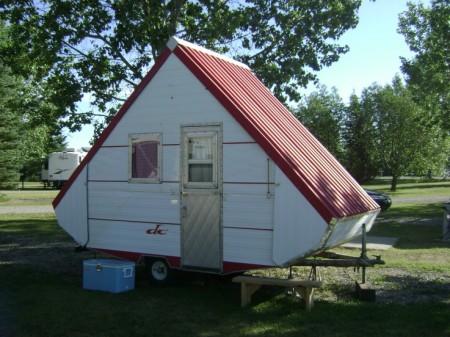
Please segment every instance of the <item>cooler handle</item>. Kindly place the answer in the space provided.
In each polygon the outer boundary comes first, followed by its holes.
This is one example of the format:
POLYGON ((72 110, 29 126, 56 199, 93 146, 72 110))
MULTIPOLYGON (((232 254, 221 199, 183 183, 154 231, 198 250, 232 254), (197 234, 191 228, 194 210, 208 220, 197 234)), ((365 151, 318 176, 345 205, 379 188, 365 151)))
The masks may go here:
POLYGON ((123 270, 124 274, 124 278, 129 278, 133 276, 133 267, 128 267, 130 268, 124 268, 123 270))

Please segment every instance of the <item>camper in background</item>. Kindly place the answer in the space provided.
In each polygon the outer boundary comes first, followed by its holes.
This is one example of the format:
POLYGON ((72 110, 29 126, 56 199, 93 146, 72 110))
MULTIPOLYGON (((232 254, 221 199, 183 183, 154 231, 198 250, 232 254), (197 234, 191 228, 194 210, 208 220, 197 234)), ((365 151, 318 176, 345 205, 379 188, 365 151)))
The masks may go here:
POLYGON ((69 148, 62 152, 54 152, 49 154, 48 159, 44 162, 41 173, 41 180, 44 184, 44 187, 49 186, 53 188, 60 189, 70 177, 75 170, 87 154, 84 148, 80 149, 69 148))

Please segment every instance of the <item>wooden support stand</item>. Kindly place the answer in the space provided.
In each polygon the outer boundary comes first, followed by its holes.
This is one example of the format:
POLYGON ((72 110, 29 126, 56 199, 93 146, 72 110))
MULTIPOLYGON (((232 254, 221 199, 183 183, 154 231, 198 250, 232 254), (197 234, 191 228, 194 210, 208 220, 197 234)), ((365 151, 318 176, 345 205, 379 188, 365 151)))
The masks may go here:
POLYGON ((233 282, 241 283, 241 306, 244 307, 250 303, 252 294, 256 292, 262 285, 281 286, 286 288, 295 289, 305 301, 305 306, 306 310, 310 311, 314 303, 313 292, 314 294, 314 288, 319 288, 322 286, 322 282, 318 281, 294 279, 283 279, 249 276, 237 276, 233 278, 233 282))
POLYGON ((376 300, 376 291, 372 284, 369 282, 363 282, 365 283, 360 282, 356 282, 355 287, 357 298, 361 300, 362 301, 372 302, 376 300))

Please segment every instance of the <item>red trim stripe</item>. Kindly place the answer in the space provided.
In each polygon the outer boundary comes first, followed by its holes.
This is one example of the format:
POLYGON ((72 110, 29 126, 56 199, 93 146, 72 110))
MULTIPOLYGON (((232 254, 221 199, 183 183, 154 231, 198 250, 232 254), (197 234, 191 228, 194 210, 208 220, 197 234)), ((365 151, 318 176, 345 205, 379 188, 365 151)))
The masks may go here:
POLYGON ((245 185, 273 185, 276 183, 272 182, 233 182, 229 181, 231 182, 223 182, 223 184, 228 184, 245 185))
MULTIPOLYGON (((108 254, 109 255, 113 256, 130 261, 136 262, 140 262, 143 257, 152 257, 165 259, 168 263, 171 268, 177 269, 181 269, 181 258, 176 256, 164 256, 135 252, 113 250, 98 248, 88 248, 90 249, 108 254)), ((252 264, 237 262, 231 262, 223 261, 223 274, 227 274, 231 273, 242 272, 250 270, 259 269, 269 268, 275 266, 256 264, 252 264)))
POLYGON ((252 144, 258 144, 257 142, 253 141, 249 141, 245 142, 223 142, 223 145, 237 145, 252 144))
POLYGON ((246 230, 263 231, 268 231, 273 232, 273 229, 257 228, 241 227, 226 226, 222 227, 225 229, 229 229, 246 230))
POLYGON ((90 217, 87 219, 92 220, 102 221, 115 222, 122 222, 139 223, 144 225, 153 224, 165 225, 176 226, 181 226, 180 224, 176 223, 169 223, 154 221, 139 221, 135 220, 117 219, 112 219, 100 218, 90 217))

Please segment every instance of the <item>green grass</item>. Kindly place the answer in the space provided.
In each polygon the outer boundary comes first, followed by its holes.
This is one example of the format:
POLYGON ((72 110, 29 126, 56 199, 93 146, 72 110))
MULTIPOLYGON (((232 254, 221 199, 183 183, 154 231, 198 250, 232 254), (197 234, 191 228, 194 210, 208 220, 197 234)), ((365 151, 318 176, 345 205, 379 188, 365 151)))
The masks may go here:
MULTIPOLYGON (((393 248, 381 251, 371 250, 369 255, 381 255, 383 260, 387 261, 387 267, 399 267, 411 272, 427 272, 434 271, 446 273, 450 275, 450 265, 449 261, 450 253, 450 243, 442 241, 442 226, 438 225, 409 225, 401 224, 394 222, 376 223, 368 235, 373 236, 393 237, 398 239, 393 248)), ((334 251, 343 254, 348 254, 348 249, 339 248, 334 251)))
MULTIPOLYGON (((251 306, 240 308, 240 286, 227 279, 204 275, 201 282, 192 282, 197 276, 185 277, 173 286, 159 287, 147 285, 144 268, 137 267, 135 291, 115 294, 84 290, 82 286, 82 274, 55 272, 51 267, 44 270, 32 265, 11 264, 1 258, 2 249, 9 249, 9 237, 32 239, 44 243, 71 239, 57 226, 54 214, 0 214, 0 327, 7 322, 12 325, 11 336, 81 336, 258 336, 397 336, 450 336, 450 302, 416 303, 412 305, 382 302, 366 303, 355 300, 348 292, 352 285, 333 284, 331 279, 325 278, 325 288, 318 291, 340 297, 338 301, 329 301, 319 296, 311 313, 303 310, 298 300, 280 293, 280 289, 272 287, 263 288, 253 295, 251 306)), ((440 225, 405 225, 397 222, 397 216, 435 217, 443 215, 439 203, 429 204, 397 203, 388 212, 382 213, 386 220, 375 225, 369 235, 390 236, 399 238, 395 247, 385 251, 370 251, 370 255, 381 254, 387 266, 378 266, 368 272, 375 285, 390 281, 377 274, 379 268, 401 267, 412 273, 423 272, 440 272, 450 276, 450 245, 437 240, 442 234, 440 225)), ((92 258, 92 253, 72 254, 67 257, 69 263, 73 264, 84 259, 92 258)), ((422 192, 431 195, 443 192, 431 182, 428 190, 421 185, 422 192)), ((412 186, 403 189, 404 195, 414 195, 419 188, 412 186)), ((360 251, 350 251, 342 248, 337 250, 345 254, 358 255, 360 251)), ((47 198, 50 191, 41 191, 43 200, 47 198)), ((286 273, 286 269, 275 272, 286 273)), ((418 296, 422 290, 417 287, 418 296)), ((408 186, 413 183, 405 181, 408 186)))
POLYGON ((214 282, 201 287, 184 284, 165 288, 138 286, 134 292, 119 294, 110 294, 83 290, 80 283, 55 276, 28 272, 15 275, 21 281, 9 285, 16 296, 15 306, 21 308, 16 323, 16 336, 192 336, 362 336, 421 336, 446 336, 449 332, 448 317, 450 309, 446 304, 420 304, 412 306, 405 306, 393 304, 362 303, 354 301, 344 301, 336 303, 317 302, 313 311, 309 313, 299 309, 299 303, 294 299, 280 295, 275 295, 269 291, 260 291, 254 295, 254 304, 247 308, 239 308, 239 287, 230 283, 214 282))
POLYGON ((10 298, 17 313, 15 317, 15 336, 156 336, 160 337, 169 336, 362 336, 445 336, 450 333, 448 319, 450 312, 450 305, 441 303, 406 305, 375 303, 364 303, 352 300, 344 300, 337 302, 327 302, 317 301, 313 311, 309 312, 299 309, 300 305, 296 299, 277 294, 272 288, 264 289, 255 293, 252 306, 239 308, 239 285, 212 278, 202 286, 183 283, 170 287, 149 287, 139 282, 134 292, 114 294, 83 290, 80 281, 53 274, 7 267, 0 271, 3 281, 10 290, 10 298))
POLYGON ((394 201, 391 207, 388 211, 384 212, 379 215, 381 218, 392 217, 418 217, 435 218, 443 216, 443 212, 442 203, 438 203, 434 202, 430 203, 412 203, 396 202, 394 201))
POLYGON ((0 233, 8 234, 10 236, 32 238, 37 240, 48 241, 68 239, 67 235, 57 224, 54 214, 47 213, 43 214, 0 214, 0 233))
POLYGON ((0 190, 0 206, 21 206, 25 205, 42 206, 51 205, 51 203, 56 196, 59 191, 47 188, 48 189, 44 189, 42 184, 38 183, 26 183, 24 189, 12 190, 0 190))
POLYGON ((0 204, 3 202, 7 202, 10 198, 5 194, 0 193, 0 204))
POLYGON ((378 178, 372 182, 364 185, 365 188, 385 193, 394 198, 404 198, 420 196, 448 196, 450 199, 450 179, 443 181, 440 179, 428 179, 414 178, 408 177, 410 178, 400 178, 398 182, 397 189, 395 192, 390 192, 391 184, 390 178, 378 178))

